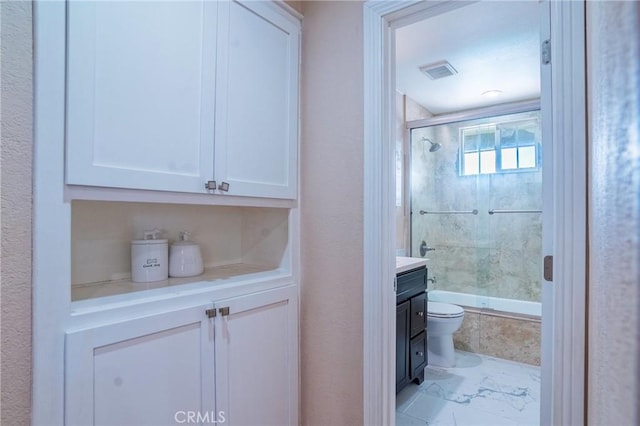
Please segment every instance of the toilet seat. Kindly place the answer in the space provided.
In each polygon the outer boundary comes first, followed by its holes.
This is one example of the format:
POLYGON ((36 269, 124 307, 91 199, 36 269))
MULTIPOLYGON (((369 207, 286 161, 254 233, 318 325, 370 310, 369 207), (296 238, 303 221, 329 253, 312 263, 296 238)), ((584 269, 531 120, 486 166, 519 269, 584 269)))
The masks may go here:
POLYGON ((436 302, 432 302, 428 301, 427 316, 438 318, 455 318, 460 317, 464 315, 464 309, 459 306, 447 303, 436 302))

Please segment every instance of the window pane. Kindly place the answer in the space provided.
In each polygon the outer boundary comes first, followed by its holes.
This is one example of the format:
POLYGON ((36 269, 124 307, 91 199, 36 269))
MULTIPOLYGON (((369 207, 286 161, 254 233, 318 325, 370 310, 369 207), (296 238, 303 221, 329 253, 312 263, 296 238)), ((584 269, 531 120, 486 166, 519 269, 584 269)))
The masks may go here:
POLYGON ((535 146, 526 146, 518 148, 519 153, 519 168, 536 168, 536 151, 535 146))
POLYGON ((500 142, 501 146, 506 147, 511 147, 517 145, 516 136, 516 129, 512 128, 500 128, 500 142))
POLYGON ((494 149, 495 147, 495 133, 492 129, 490 133, 482 133, 481 136, 480 149, 494 149))
POLYGON ((526 130, 520 129, 517 136, 518 142, 521 145, 526 145, 533 144, 535 141, 535 133, 526 130))
POLYGON ((480 151, 480 170, 482 174, 495 173, 496 169, 496 154, 495 150, 489 150, 485 151, 480 151))
POLYGON ((501 167, 503 170, 516 169, 518 168, 517 161, 517 155, 516 148, 504 148, 501 150, 502 160, 501 167))
POLYGON ((464 153, 464 175, 476 175, 479 173, 479 169, 478 152, 474 152, 470 153, 464 153))
POLYGON ((465 133, 464 142, 464 152, 477 151, 478 145, 478 140, 477 135, 466 135, 465 133))

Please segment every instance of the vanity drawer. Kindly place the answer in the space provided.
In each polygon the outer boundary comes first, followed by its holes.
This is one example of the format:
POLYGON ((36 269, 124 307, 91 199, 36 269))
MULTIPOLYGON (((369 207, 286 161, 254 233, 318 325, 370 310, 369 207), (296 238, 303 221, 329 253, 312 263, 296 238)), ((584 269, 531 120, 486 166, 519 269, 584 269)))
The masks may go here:
POLYGON ((418 269, 399 274, 397 276, 397 288, 396 292, 397 298, 397 304, 407 300, 415 295, 425 291, 427 287, 427 269, 423 267, 418 269))
POLYGON ((424 331, 410 341, 410 365, 412 377, 418 377, 427 364, 427 347, 426 332, 424 331))

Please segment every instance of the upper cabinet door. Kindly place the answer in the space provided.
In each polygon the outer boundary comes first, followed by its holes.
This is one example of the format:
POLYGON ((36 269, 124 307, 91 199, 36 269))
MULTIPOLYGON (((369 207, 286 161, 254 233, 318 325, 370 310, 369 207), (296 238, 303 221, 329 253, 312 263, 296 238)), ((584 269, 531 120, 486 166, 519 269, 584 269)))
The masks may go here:
POLYGON ((209 1, 177 2, 126 2, 112 1, 80 2, 70 1, 68 7, 67 136, 67 184, 194 192, 204 192, 204 182, 213 176, 213 156, 217 3, 209 1))
POLYGON ((228 194, 251 196, 295 199, 297 195, 298 83, 299 63, 299 44, 300 22, 285 11, 281 7, 269 2, 231 2, 220 3, 218 59, 216 94, 216 123, 215 174, 217 180, 229 183, 228 194))

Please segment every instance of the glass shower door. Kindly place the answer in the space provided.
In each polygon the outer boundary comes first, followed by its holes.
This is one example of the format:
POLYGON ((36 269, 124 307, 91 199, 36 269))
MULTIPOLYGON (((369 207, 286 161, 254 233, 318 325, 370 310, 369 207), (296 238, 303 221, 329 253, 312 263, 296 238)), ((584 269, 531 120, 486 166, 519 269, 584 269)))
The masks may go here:
POLYGON ((436 280, 429 284, 429 289, 456 293, 459 303, 479 308, 493 308, 491 298, 540 302, 540 268, 542 229, 541 217, 542 189, 540 121, 540 111, 529 111, 520 113, 453 122, 411 129, 411 256, 429 258, 429 275, 436 280))

